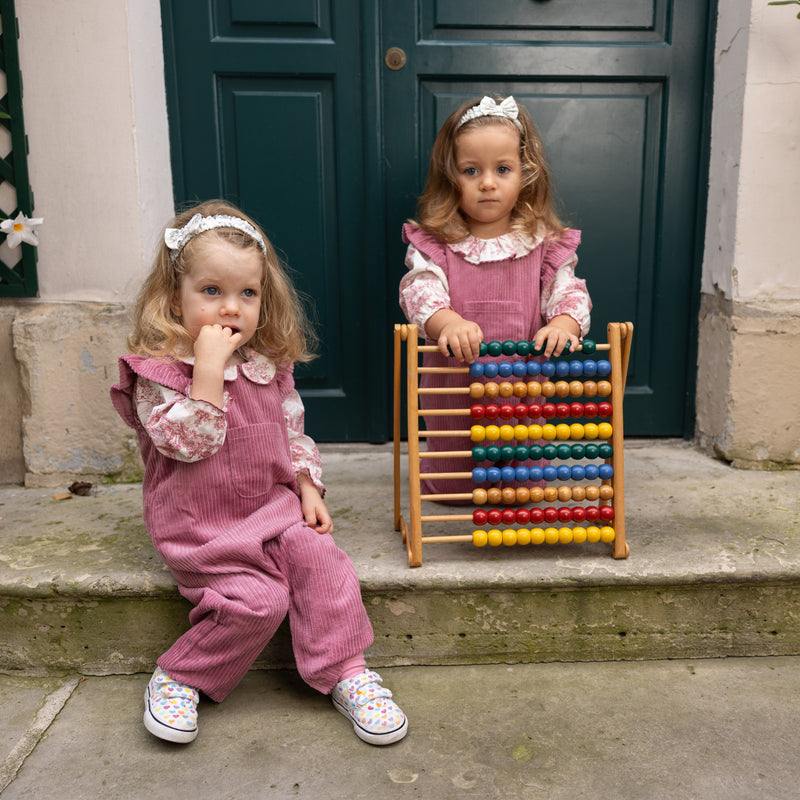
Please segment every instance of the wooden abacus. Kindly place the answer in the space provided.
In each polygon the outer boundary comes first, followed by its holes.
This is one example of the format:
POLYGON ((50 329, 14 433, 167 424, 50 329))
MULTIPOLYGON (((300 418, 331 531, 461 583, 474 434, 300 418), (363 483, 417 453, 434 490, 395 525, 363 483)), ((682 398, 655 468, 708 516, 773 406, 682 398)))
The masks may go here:
POLYGON ((604 542, 611 544, 613 558, 626 558, 623 441, 623 399, 633 333, 633 323, 608 323, 606 345, 586 340, 568 355, 542 362, 527 357, 536 354, 532 342, 483 342, 480 355, 516 357, 514 362, 476 362, 470 366, 421 367, 420 354, 439 351, 435 345, 419 345, 416 325, 396 324, 394 334, 394 485, 395 530, 401 531, 410 567, 421 566, 423 543, 470 542, 477 546, 604 542), (401 464, 400 437, 403 349, 406 365, 408 464, 410 514, 407 522, 401 514, 400 470, 401 464), (485 419, 499 424, 472 424, 464 430, 421 431, 419 418, 431 415, 464 416, 476 423, 485 419), (470 450, 421 452, 420 438, 435 436, 467 437, 475 446, 470 450), (477 486, 471 493, 423 494, 422 479, 471 480, 477 486), (472 458, 473 472, 421 472, 422 459, 472 458), (431 410, 421 409, 420 398, 426 394, 460 395, 473 403, 469 407, 431 410), (481 527, 468 534, 422 536, 422 523, 469 522, 481 527), (422 514, 421 502, 473 503, 473 513, 422 514), (420 375, 467 375, 463 387, 421 388, 420 375), (608 359, 593 359, 594 353, 607 351, 608 359), (540 461, 547 466, 526 468, 525 463, 540 461), (483 404, 473 401, 497 398, 499 402, 483 404), (579 505, 586 500, 598 505, 579 505), (599 380, 577 380, 588 376, 599 380))

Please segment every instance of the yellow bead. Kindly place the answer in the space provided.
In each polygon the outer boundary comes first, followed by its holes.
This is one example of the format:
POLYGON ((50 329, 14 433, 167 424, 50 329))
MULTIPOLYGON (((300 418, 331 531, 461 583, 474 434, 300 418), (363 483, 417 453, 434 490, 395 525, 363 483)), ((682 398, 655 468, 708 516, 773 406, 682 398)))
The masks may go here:
POLYGON ((499 428, 499 435, 501 440, 506 441, 510 441, 515 438, 515 434, 514 427, 510 425, 504 425, 499 428))
POLYGON ((522 528, 516 531, 517 537, 517 544, 522 546, 531 544, 531 530, 522 528))
POLYGON ((471 441, 476 442, 481 442, 485 440, 486 436, 486 431, 485 426, 475 425, 470 428, 470 437, 471 441))
POLYGON ((586 439, 594 439, 598 438, 599 432, 599 425, 592 423, 587 423, 584 427, 584 435, 586 439))
POLYGON ((574 423, 570 425, 570 438, 574 440, 579 440, 584 438, 584 425, 580 423, 574 423))
POLYGON ((615 532, 613 528, 608 526, 604 526, 600 531, 601 535, 601 540, 606 543, 614 542, 615 537, 615 532))
POLYGON ((556 438, 559 440, 568 440, 570 437, 570 426, 563 423, 556 426, 556 438))
POLYGON ((612 435, 612 428, 611 423, 603 422, 598 424, 598 428, 599 438, 606 439, 610 439, 612 435))
POLYGON ((599 527, 595 526, 588 526, 587 529, 587 541, 592 543, 599 542, 601 537, 601 532, 599 527))
POLYGON ((573 530, 569 527, 561 527, 559 530, 559 542, 563 544, 567 544, 573 542, 573 530))
POLYGON ((497 529, 492 529, 488 531, 487 536, 488 544, 494 547, 499 546, 503 541, 503 536, 501 531, 497 529))
POLYGON ((542 426, 537 424, 532 424, 527 426, 527 438, 534 440, 538 440, 542 438, 542 426))
POLYGON ((502 534, 503 540, 503 544, 506 546, 513 546, 517 544, 517 531, 513 529, 505 529, 502 534))
POLYGON ((482 530, 475 530, 473 533, 473 545, 477 547, 485 547, 488 541, 488 537, 486 532, 482 530))
POLYGON ((584 543, 587 539, 587 531, 584 527, 578 526, 572 529, 573 538, 573 542, 579 544, 584 543))
POLYGON ((555 440, 557 434, 555 425, 549 424, 545 424, 542 428, 542 438, 546 440, 555 440))
POLYGON ((485 427, 485 436, 487 441, 497 441, 500 436, 500 430, 498 426, 494 425, 490 425, 485 427))
POLYGON ((528 437, 528 426, 519 424, 514 427, 514 438, 520 441, 525 441, 528 437))
POLYGON ((546 543, 550 544, 554 544, 559 542, 559 529, 552 527, 548 527, 544 532, 544 538, 546 543))
POLYGON ((531 543, 535 545, 540 545, 544 542, 545 536, 545 531, 541 528, 535 528, 531 530, 531 543))

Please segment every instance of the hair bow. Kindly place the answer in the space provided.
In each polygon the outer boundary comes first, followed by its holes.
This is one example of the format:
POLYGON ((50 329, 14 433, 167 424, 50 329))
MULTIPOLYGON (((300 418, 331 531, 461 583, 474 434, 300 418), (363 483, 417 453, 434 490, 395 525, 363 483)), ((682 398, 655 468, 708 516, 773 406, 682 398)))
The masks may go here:
POLYGON ((521 124, 518 120, 519 111, 518 106, 513 96, 509 96, 498 103, 492 98, 488 96, 484 96, 479 104, 468 109, 461 118, 457 127, 459 127, 469 121, 476 118, 486 116, 497 116, 512 120, 521 130, 521 124))

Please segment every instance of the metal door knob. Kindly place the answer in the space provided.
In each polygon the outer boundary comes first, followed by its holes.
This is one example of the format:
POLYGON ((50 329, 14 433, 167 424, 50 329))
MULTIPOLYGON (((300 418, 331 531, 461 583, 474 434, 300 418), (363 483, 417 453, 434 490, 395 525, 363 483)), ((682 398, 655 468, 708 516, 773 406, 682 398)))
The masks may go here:
POLYGON ((385 55, 384 62, 388 68, 396 71, 402 69, 405 65, 407 60, 405 52, 401 48, 393 47, 387 50, 385 55))

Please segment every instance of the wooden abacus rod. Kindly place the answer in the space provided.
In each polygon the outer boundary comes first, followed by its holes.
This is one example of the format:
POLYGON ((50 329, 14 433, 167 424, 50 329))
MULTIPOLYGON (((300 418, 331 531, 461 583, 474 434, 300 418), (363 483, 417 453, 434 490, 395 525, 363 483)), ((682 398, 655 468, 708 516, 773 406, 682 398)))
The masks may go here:
POLYGON ((473 456, 471 451, 424 451, 419 454, 420 458, 432 459, 441 458, 465 458, 473 456))
POLYGON ((421 374, 468 374, 470 368, 466 367, 419 367, 418 372, 421 374))
POLYGON ((424 543, 443 543, 466 542, 472 542, 473 539, 472 535, 453 535, 449 536, 436 536, 422 537, 421 540, 424 543))
MULTIPOLYGON (((438 345, 421 345, 416 349, 420 352, 440 352, 438 345)), ((610 349, 610 344, 606 343, 595 343, 595 351, 606 351, 610 349)), ((573 350, 566 354, 562 353, 560 357, 565 357, 582 351, 582 346, 579 346, 577 349, 573 350)), ((502 355, 496 357, 503 357, 502 355)))
POLYGON ((472 501, 473 497, 472 493, 446 493, 442 494, 436 494, 420 495, 420 500, 433 501, 472 501))
POLYGON ((472 433, 468 430, 464 431, 419 431, 418 436, 421 437, 427 437, 431 438, 436 437, 449 437, 453 438, 458 437, 465 438, 469 438, 472 433))
POLYGON ((421 521, 426 522, 439 522, 460 521, 458 522, 472 521, 474 517, 470 514, 452 514, 450 515, 424 515, 421 517, 421 521))

